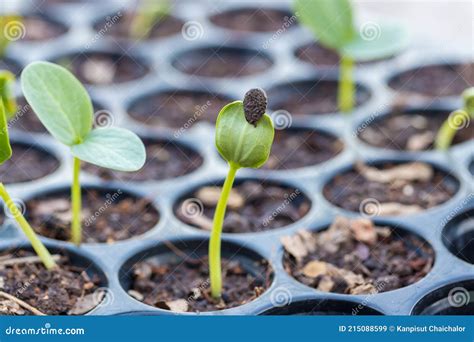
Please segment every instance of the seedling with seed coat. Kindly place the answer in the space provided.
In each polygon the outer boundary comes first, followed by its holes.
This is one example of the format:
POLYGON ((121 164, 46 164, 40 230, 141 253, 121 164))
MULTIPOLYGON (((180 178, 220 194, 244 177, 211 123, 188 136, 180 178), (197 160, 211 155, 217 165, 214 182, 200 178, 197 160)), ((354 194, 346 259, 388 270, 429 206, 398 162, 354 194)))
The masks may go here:
POLYGON ((358 29, 354 22, 353 9, 349 0, 295 0, 295 12, 300 21, 312 31, 320 44, 338 53, 340 57, 340 67, 338 98, 338 105, 340 112, 349 113, 355 108, 355 84, 353 75, 355 61, 368 61, 386 58, 392 56, 405 47, 407 42, 406 32, 397 26, 368 22, 358 29))
POLYGON ((260 89, 251 89, 245 96, 244 101, 236 101, 225 106, 220 112, 216 123, 215 144, 220 155, 228 162, 229 168, 215 212, 209 246, 209 267, 212 298, 221 298, 222 288, 221 257, 221 234, 228 200, 237 171, 241 168, 259 168, 266 162, 269 156, 274 136, 274 128, 270 117, 265 113, 267 101, 265 93, 260 89))
POLYGON ((92 129, 93 125, 93 108, 91 100, 85 88, 68 70, 58 65, 47 62, 35 62, 30 64, 23 70, 21 79, 23 94, 42 123, 53 137, 62 143, 70 147, 70 151, 73 157, 73 179, 71 191, 72 207, 71 241, 77 245, 81 243, 82 238, 81 219, 81 188, 79 179, 81 160, 99 166, 120 171, 137 171, 144 165, 146 157, 145 148, 139 137, 127 129, 112 127, 92 129))
MULTIPOLYGON (((57 265, 49 252, 26 220, 21 210, 8 193, 3 183, 0 183, 0 196, 3 201, 4 205, 18 224, 30 242, 33 248, 44 265, 48 269, 53 269, 57 265)), ((12 152, 10 144, 5 109, 2 101, 0 101, 0 165, 11 158, 12 152)))

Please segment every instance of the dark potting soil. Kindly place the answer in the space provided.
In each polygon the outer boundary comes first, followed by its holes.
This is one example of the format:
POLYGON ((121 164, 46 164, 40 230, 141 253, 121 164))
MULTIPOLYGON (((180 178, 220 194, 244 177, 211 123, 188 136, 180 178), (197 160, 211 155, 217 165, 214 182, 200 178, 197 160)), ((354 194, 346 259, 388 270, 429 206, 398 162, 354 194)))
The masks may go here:
POLYGON ((260 296, 271 284, 271 271, 267 264, 264 260, 254 263, 250 272, 238 260, 222 260, 223 289, 221 300, 215 300, 211 297, 208 270, 208 259, 197 259, 188 257, 184 259, 180 258, 173 263, 161 264, 150 261, 140 262, 134 265, 132 282, 129 292, 133 297, 145 303, 162 309, 180 312, 200 312, 220 310, 232 308, 249 302, 260 296))
MULTIPOLYGON (((395 112, 388 115, 379 120, 372 122, 368 127, 360 129, 359 138, 365 142, 373 146, 395 150, 401 150, 418 151, 432 149, 435 139, 440 127, 448 117, 450 113, 445 111, 433 111, 421 110, 403 113, 399 112, 395 112)), ((458 130, 453 140, 453 144, 458 144, 469 140, 474 139, 474 130, 468 126, 458 130)))
MULTIPOLYGON (((227 233, 240 233, 259 232, 282 227, 294 223, 307 214, 311 206, 310 200, 298 189, 253 181, 245 181, 240 184, 235 184, 231 192, 224 222, 223 231, 227 233)), ((211 186, 199 187, 197 190, 187 196, 175 207, 175 213, 182 221, 202 229, 211 230, 215 208, 221 192, 221 186, 211 186)))
MULTIPOLYGON (((158 127, 178 129, 188 129, 197 122, 204 121, 215 123, 219 111, 232 100, 221 95, 195 91, 177 90, 151 95, 138 100, 131 106, 128 112, 133 118, 146 124, 158 127)), ((181 134, 177 130, 175 134, 181 134)))
POLYGON ((137 181, 160 180, 173 178, 185 175, 192 172, 202 165, 203 159, 199 154, 186 147, 170 142, 162 142, 144 139, 143 141, 146 147, 146 162, 143 168, 136 172, 121 172, 103 168, 90 164, 85 164, 84 169, 88 172, 107 180, 137 181))
MULTIPOLYGON (((332 67, 338 67, 340 58, 338 54, 334 51, 330 49, 324 47, 319 44, 315 43, 311 43, 300 47, 295 51, 295 56, 299 59, 317 66, 332 67)), ((364 65, 374 63, 382 60, 375 60, 368 62, 358 62, 359 65, 364 65)))
POLYGON ((52 155, 42 150, 36 148, 30 145, 14 142, 12 145, 12 157, 1 165, 0 166, 0 178, 2 182, 8 184, 25 182, 35 180, 43 177, 52 173, 58 169, 60 162, 52 155))
POLYGON ((214 15, 210 17, 210 21, 216 25, 236 31, 245 32, 274 32, 285 27, 285 22, 289 29, 296 22, 296 18, 291 19, 292 15, 289 12, 281 10, 266 8, 244 8, 242 9, 229 10, 214 15))
MULTIPOLYGON (((159 213, 148 199, 135 197, 119 189, 115 190, 100 190, 87 188, 82 190, 82 216, 83 242, 90 243, 112 243, 116 241, 137 237, 154 227, 159 221, 159 213)), ((63 191, 30 200, 26 204, 26 215, 32 227, 41 235, 54 239, 66 241, 70 240, 71 212, 70 193, 63 191)))
POLYGON ((426 209, 434 207, 447 201, 457 192, 459 185, 454 177, 425 163, 414 162, 401 164, 389 163, 368 167, 370 171, 363 172, 361 168, 367 168, 367 166, 360 163, 356 164, 355 168, 337 175, 324 187, 323 192, 325 198, 335 205, 350 211, 359 212, 374 216, 414 214, 426 209), (400 172, 391 179, 382 180, 382 179, 401 166, 410 168, 400 172), (379 174, 381 170, 384 175, 372 175, 375 173, 379 174), (378 177, 382 176, 381 181, 372 177, 378 177), (405 178, 410 174, 410 179, 405 178))
MULTIPOLYGON (((333 113, 338 111, 337 95, 338 89, 337 81, 321 80, 315 80, 313 81, 304 81, 281 85, 271 89, 267 92, 269 100, 269 107, 273 110, 285 110, 293 115, 312 114, 320 114, 333 113)), ((356 94, 356 106, 360 105, 367 101, 370 97, 370 93, 365 89, 358 87, 356 94)))
POLYGON ((256 51, 235 48, 218 47, 214 48, 203 48, 187 52, 179 56, 173 63, 174 67, 187 74, 199 76, 220 78, 229 77, 234 78, 252 75, 260 73, 270 68, 273 63, 269 58, 256 51))
POLYGON ((150 71, 148 67, 136 58, 118 53, 93 52, 89 53, 84 53, 58 58, 55 62, 72 71, 82 83, 96 85, 107 85, 131 81, 143 77, 150 71))
POLYGON ((321 291, 355 295, 376 293, 389 291, 413 284, 422 279, 431 270, 434 259, 434 251, 427 243, 414 235, 386 227, 375 226, 370 220, 364 218, 351 220, 343 217, 337 217, 329 228, 322 232, 300 231, 297 235, 281 239, 285 247, 284 266, 287 272, 302 283, 321 291))
POLYGON ((67 32, 67 28, 61 24, 37 15, 22 16, 22 23, 25 27, 24 33, 25 34, 22 40, 32 42, 36 42, 48 40, 58 37, 67 32))
MULTIPOLYGON (((3 252, 0 257, 0 269, 1 291, 13 296, 45 314, 50 315, 73 315, 84 314, 91 310, 99 304, 103 298, 103 293, 99 292, 100 280, 97 275, 89 275, 83 267, 74 266, 67 255, 61 255, 57 263, 59 268, 48 271, 38 260, 25 262, 18 258, 31 258, 36 256, 33 252, 21 250, 3 252)), ((0 315, 30 315, 34 313, 10 299, 0 296, 0 315)))
MULTIPOLYGON (((131 26, 135 17, 135 13, 128 11, 120 15, 116 14, 102 19, 94 25, 94 29, 99 32, 104 31, 106 36, 107 35, 117 38, 136 39, 131 33, 131 26)), ((153 25, 149 33, 143 37, 139 38, 143 40, 166 37, 181 32, 183 21, 170 15, 159 18, 153 25)))
POLYGON ((272 169, 277 170, 294 169, 319 164, 332 158, 342 151, 343 147, 342 141, 331 135, 319 131, 303 130, 276 130, 274 141, 269 159, 262 167, 264 169, 272 169))
POLYGON ((448 64, 432 65, 404 72, 392 78, 389 83, 390 87, 398 91, 410 93, 414 93, 433 97, 444 96, 459 96, 467 87, 474 86, 474 63, 469 64, 448 64))

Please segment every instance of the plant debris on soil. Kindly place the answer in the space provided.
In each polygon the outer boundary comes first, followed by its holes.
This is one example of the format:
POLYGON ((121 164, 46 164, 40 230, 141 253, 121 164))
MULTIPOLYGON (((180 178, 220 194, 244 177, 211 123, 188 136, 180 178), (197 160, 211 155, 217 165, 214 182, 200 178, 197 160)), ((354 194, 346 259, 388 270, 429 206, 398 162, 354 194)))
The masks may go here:
POLYGON ((169 179, 185 175, 192 172, 202 165, 203 161, 202 157, 197 153, 185 147, 176 144, 172 142, 162 142, 144 139, 143 141, 146 147, 146 162, 143 168, 136 172, 121 172, 95 166, 91 164, 85 164, 84 170, 106 180, 138 181, 159 180, 169 179))
POLYGON ((404 72, 394 77, 389 83, 390 87, 401 92, 412 93, 433 97, 446 96, 458 96, 467 88, 474 85, 474 63, 469 64, 449 64, 431 65, 404 72))
POLYGON ((347 210, 364 213, 371 216, 400 215, 413 214, 438 205, 447 201, 457 192, 459 185, 455 178, 438 169, 434 168, 428 164, 420 162, 412 162, 410 163, 386 163, 379 166, 368 166, 361 163, 356 163, 355 168, 334 177, 323 189, 324 196, 332 203, 347 210))
POLYGON ((36 42, 48 40, 58 37, 63 34, 67 32, 67 28, 60 24, 55 22, 36 15, 26 16, 22 16, 21 21, 25 28, 22 32, 24 32, 24 37, 21 38, 25 41, 36 42))
POLYGON ((177 69, 187 74, 206 77, 224 78, 225 77, 240 77, 252 75, 260 73, 270 68, 273 64, 271 60, 255 51, 251 50, 244 50, 220 47, 218 48, 205 48, 187 52, 176 59, 173 64, 177 69))
POLYGON ((265 8, 244 8, 240 9, 230 10, 213 15, 210 19, 211 22, 218 26, 245 33, 250 32, 275 32, 283 28, 292 27, 296 25, 296 17, 292 17, 291 13, 281 10, 265 8))
MULTIPOLYGON (((135 39, 130 34, 131 30, 131 26, 135 16, 135 12, 127 11, 121 15, 109 16, 99 21, 94 25, 94 29, 98 31, 105 31, 105 35, 117 38, 135 39), (113 25, 109 25, 110 22, 113 22, 113 25), (103 29, 107 26, 107 30, 103 29)), ((166 15, 159 18, 154 24, 147 35, 140 38, 146 40, 167 37, 181 32, 183 25, 183 21, 171 15, 166 15)))
POLYGON ((84 268, 72 265, 68 255, 61 255, 56 261, 59 267, 49 272, 39 260, 33 263, 30 259, 37 256, 32 252, 24 250, 14 250, 16 251, 2 253, 0 257, 0 291, 16 298, 16 301, 0 295, 0 315, 24 315, 39 314, 35 311, 30 311, 28 305, 46 315, 82 315, 96 307, 103 299, 105 292, 98 291, 101 282, 98 276, 88 274, 84 268), (27 305, 20 305, 24 301, 27 305))
POLYGON ((264 260, 253 263, 252 270, 248 270, 237 260, 222 259, 223 271, 223 288, 221 301, 212 298, 210 290, 210 282, 208 276, 208 265, 207 258, 197 259, 193 258, 179 259, 174 262, 164 264, 151 260, 138 263, 134 265, 131 285, 128 293, 136 299, 150 305, 163 309, 178 312, 199 312, 229 309, 249 302, 257 298, 271 285, 271 270, 264 260))
POLYGON ((319 131, 307 130, 301 130, 276 130, 271 152, 269 159, 262 167, 262 169, 270 169, 277 170, 294 169, 318 164, 333 158, 342 151, 344 146, 342 141, 333 136, 319 131))
POLYGON ((281 239, 285 249, 284 266, 287 272, 304 284, 321 291, 355 295, 366 294, 372 294, 389 291, 413 284, 422 279, 431 270, 434 259, 434 250, 422 240, 414 235, 406 233, 400 233, 387 227, 375 226, 371 220, 364 218, 352 219, 337 217, 328 229, 319 233, 302 230, 293 236, 286 236, 281 239))
POLYGON ((52 155, 46 152, 26 144, 12 142, 12 158, 0 165, 0 178, 2 182, 6 184, 26 182, 38 179, 46 176, 57 170, 60 164, 58 160, 52 155))
POLYGON ((139 64, 138 60, 122 54, 107 53, 99 52, 83 53, 72 56, 61 57, 55 62, 63 66, 71 71, 82 83, 96 85, 108 85, 130 81, 143 77, 149 72, 149 68, 143 64, 139 64))
MULTIPOLYGON (((148 199, 135 197, 119 189, 115 190, 86 189, 82 190, 82 217, 83 243, 110 243, 139 236, 152 228, 158 223, 159 213, 148 199)), ((72 212, 69 193, 58 192, 42 197, 33 199, 27 202, 26 216, 30 223, 37 233, 53 239, 68 241, 70 237, 72 212)))
POLYGON ((232 100, 221 95, 198 91, 174 90, 145 97, 135 102, 128 111, 129 115, 135 119, 148 125, 152 125, 158 127, 177 129, 176 134, 181 135, 180 128, 189 129, 197 122, 204 121, 215 123, 217 115, 222 108, 232 100))
MULTIPOLYGON (((294 115, 314 115, 332 113, 338 112, 338 104, 337 99, 338 85, 336 81, 324 80, 319 79, 312 81, 305 81, 277 86, 271 89, 267 92, 269 100, 269 107, 274 110, 285 110, 294 115)), ((356 93, 356 105, 358 106, 367 101, 370 97, 370 92, 358 86, 356 93)))
MULTIPOLYGON (((268 184, 264 184, 254 181, 246 181, 233 187, 230 194, 225 218, 222 230, 227 233, 244 233, 265 231, 286 226, 297 221, 307 214, 311 206, 310 200, 298 189, 268 184)), ((178 218, 187 223, 202 229, 212 230, 212 220, 221 190, 221 186, 205 186, 198 189, 180 202, 175 208, 175 212, 178 218)))
MULTIPOLYGON (((373 146, 395 150, 418 151, 432 149, 437 134, 441 126, 448 116, 450 112, 440 111, 424 111, 409 113, 393 113, 383 118, 372 123, 361 131, 359 135, 360 139, 373 146)), ((469 140, 474 139, 474 130, 468 126, 458 130, 453 140, 453 144, 458 144, 469 140)))

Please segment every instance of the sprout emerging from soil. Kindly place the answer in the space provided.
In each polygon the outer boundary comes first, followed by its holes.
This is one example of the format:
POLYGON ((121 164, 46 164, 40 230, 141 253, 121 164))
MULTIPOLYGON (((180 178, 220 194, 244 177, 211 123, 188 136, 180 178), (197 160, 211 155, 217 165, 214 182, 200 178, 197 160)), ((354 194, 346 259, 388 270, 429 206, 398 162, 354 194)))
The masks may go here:
POLYGON ((17 107, 16 99, 13 95, 13 87, 15 80, 14 74, 6 70, 0 70, 0 97, 3 103, 5 113, 7 120, 10 120, 14 115, 16 113, 17 107))
POLYGON ((295 14, 303 24, 307 26, 318 39, 318 43, 338 53, 340 57, 340 69, 338 99, 339 110, 346 113, 351 112, 355 105, 355 85, 353 77, 354 61, 368 61, 386 58, 392 56, 405 47, 407 42, 406 32, 397 26, 370 22, 363 23, 360 27, 356 27, 353 17, 353 9, 349 0, 295 0, 295 14))
MULTIPOLYGON (((30 242, 33 248, 44 265, 48 269, 53 269, 56 265, 54 259, 26 220, 21 210, 8 193, 4 185, 0 181, 0 196, 5 206, 16 221, 30 242)), ((5 110, 3 103, 0 100, 0 165, 11 158, 12 150, 10 145, 7 122, 5 110)))
POLYGON ((209 265, 211 292, 213 298, 220 298, 222 290, 221 257, 221 234, 228 200, 237 171, 241 168, 259 168, 266 162, 269 156, 274 136, 274 128, 270 117, 265 113, 266 103, 266 97, 263 91, 258 89, 253 89, 246 94, 244 102, 236 101, 227 105, 220 111, 216 124, 215 144, 220 154, 229 164, 229 170, 223 186, 214 216, 213 225, 209 245, 209 265))
POLYGON ((138 40, 144 39, 148 38, 151 33, 153 26, 157 24, 161 20, 167 16, 168 16, 171 10, 171 5, 169 0, 152 1, 146 0, 142 0, 137 7, 136 12, 133 18, 129 28, 130 32, 130 36, 138 40))
POLYGON ((70 151, 73 157, 73 178, 71 191, 72 207, 71 241, 77 245, 81 243, 82 238, 81 219, 81 186, 79 180, 81 160, 99 166, 120 171, 137 171, 144 165, 146 157, 145 147, 137 135, 126 129, 114 127, 100 128, 93 129, 93 106, 88 93, 81 83, 66 69, 58 65, 47 62, 35 62, 30 64, 23 70, 21 78, 22 88, 25 97, 40 120, 52 136, 62 143, 70 147, 70 151))
POLYGON ((470 121, 474 119, 474 87, 466 89, 462 94, 463 102, 463 108, 455 111, 450 114, 448 118, 443 124, 440 129, 437 135, 435 143, 436 148, 440 150, 445 150, 450 147, 455 136, 457 131, 468 126, 470 121))

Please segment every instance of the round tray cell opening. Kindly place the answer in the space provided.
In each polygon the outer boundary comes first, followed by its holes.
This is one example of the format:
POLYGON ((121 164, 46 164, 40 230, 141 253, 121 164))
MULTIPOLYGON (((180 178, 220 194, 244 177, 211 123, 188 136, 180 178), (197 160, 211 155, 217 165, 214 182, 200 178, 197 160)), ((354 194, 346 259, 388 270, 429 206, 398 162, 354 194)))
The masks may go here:
POLYGON ((143 250, 132 257, 120 268, 119 275, 120 282, 125 291, 133 298, 146 304, 159 309, 178 312, 193 312, 216 311, 236 307, 255 300, 270 286, 273 279, 273 272, 267 261, 254 251, 233 243, 223 241, 222 248, 223 284, 222 301, 212 301, 210 294, 210 282, 208 276, 208 240, 194 239, 182 239, 178 241, 166 241, 148 249, 143 250))
POLYGON ((373 222, 366 218, 356 218, 336 217, 328 228, 316 231, 300 230, 295 234, 282 237, 281 241, 284 249, 283 264, 285 270, 294 278, 301 283, 318 291, 348 295, 369 295, 396 290, 414 284, 422 279, 431 271, 435 258, 435 254, 430 244, 417 235, 399 227, 394 227, 383 223, 373 222))
POLYGON ((21 32, 21 41, 30 42, 42 42, 54 39, 59 37, 67 32, 68 28, 63 24, 49 17, 42 14, 35 13, 33 14, 29 14, 22 16, 21 21, 21 25, 18 26, 19 32, 21 32))
MULTIPOLYGON (((438 131, 450 114, 450 110, 420 108, 420 109, 396 110, 380 116, 374 119, 373 117, 367 119, 358 126, 356 130, 359 139, 368 144, 375 147, 393 150, 411 151, 414 152, 426 150, 432 150, 438 131)), ((453 145, 459 144, 474 139, 474 131, 467 126, 458 130, 453 140, 453 145)))
MULTIPOLYGON (((287 83, 277 85, 267 91, 269 102, 269 107, 274 111, 283 111, 289 113, 290 117, 293 115, 313 115, 333 113, 338 112, 337 96, 338 90, 338 80, 318 79, 306 80, 287 83)), ((361 84, 357 84, 356 97, 356 105, 358 106, 368 101, 370 97, 370 91, 361 84)))
POLYGON ((268 160, 262 167, 263 170, 291 170, 319 164, 327 161, 333 158, 343 150, 344 146, 343 142, 335 136, 320 130, 316 130, 295 128, 288 128, 291 123, 291 118, 283 113, 277 111, 273 118, 276 129, 275 136, 270 156, 268 160))
POLYGON ((392 77, 389 81, 389 86, 399 92, 418 94, 431 97, 455 96, 459 96, 466 88, 474 86, 474 63, 466 63, 464 64, 433 64, 420 67, 402 72, 392 77))
POLYGON ((370 217, 381 216, 397 216, 414 215, 442 204, 448 201, 458 192, 460 185, 459 181, 450 173, 432 164, 419 161, 389 161, 381 160, 367 163, 359 163, 338 171, 325 185, 323 189, 323 195, 329 202, 338 207, 370 217))
POLYGON ((69 70, 84 84, 100 86, 109 86, 139 79, 149 73, 150 69, 142 59, 134 56, 116 52, 93 51, 91 52, 84 52, 66 55, 57 58, 53 61, 69 70))
POLYGON ((121 181, 134 182, 157 181, 175 178, 189 174, 198 169, 203 164, 203 159, 199 153, 175 141, 169 140, 160 140, 143 138, 142 140, 146 149, 146 160, 145 164, 139 171, 133 172, 121 172, 103 168, 90 164, 84 164, 84 170, 107 181, 121 181))
POLYGON ((210 17, 211 22, 216 25, 236 32, 237 33, 256 33, 275 32, 281 30, 288 30, 297 25, 297 18, 289 11, 271 8, 259 7, 245 7, 243 8, 231 9, 215 14, 210 17))
MULTIPOLYGON (((307 316, 316 315, 318 316, 325 315, 382 315, 382 313, 369 307, 367 303, 358 303, 344 300, 324 299, 309 299, 311 300, 306 300, 291 302, 291 300, 287 303, 274 303, 274 307, 262 313, 261 315, 296 315, 294 316, 303 315, 307 316)), ((278 291, 278 287, 274 291, 278 291)))
POLYGON ((259 74, 269 69, 273 64, 272 59, 266 54, 260 51, 254 49, 225 46, 213 46, 189 50, 182 53, 175 57, 172 64, 175 68, 186 74, 205 77, 218 78, 239 78, 259 74))
POLYGON ((55 172, 60 167, 60 162, 55 156, 44 149, 26 142, 14 141, 11 143, 12 151, 12 157, 1 165, 0 166, 0 176, 4 184, 24 183, 40 179, 55 172))
MULTIPOLYGON (((255 179, 236 179, 228 203, 223 229, 224 233, 256 233, 279 228, 283 228, 300 220, 310 211, 311 201, 301 189, 278 183, 255 179)), ((180 198, 174 207, 175 215, 182 221, 197 228, 209 231, 212 229, 212 221, 217 201, 220 195, 223 180, 202 185, 195 188, 180 198)))
MULTIPOLYGON (((36 255, 32 248, 26 245, 15 245, 2 251, 0 256, 8 258, 0 271, 0 275, 4 281, 2 290, 26 302, 43 313, 50 315, 85 315, 101 305, 106 305, 110 303, 112 294, 107 287, 107 277, 97 264, 77 250, 61 247, 52 246, 48 244, 47 248, 59 266, 58 270, 47 272, 42 263, 35 261, 36 255), (33 258, 33 261, 21 262, 22 258, 33 258)), ((8 315, 32 315, 32 312, 13 303, 4 303, 9 310, 8 315)), ((5 298, 3 302, 9 302, 5 298)))
POLYGON ((472 315, 474 312, 474 279, 471 279, 447 285, 433 291, 420 300, 414 307, 412 314, 417 315, 472 315))
MULTIPOLYGON (((113 243, 118 241, 136 238, 145 233, 157 225, 161 215, 150 200, 119 188, 105 187, 82 186, 82 227, 83 243, 113 243)), ((52 239, 66 241, 70 241, 71 209, 70 188, 60 188, 41 193, 27 201, 25 215, 35 231, 41 235, 52 239)))
POLYGON ((154 93, 140 97, 132 102, 127 111, 132 118, 145 124, 157 128, 173 129, 175 138, 183 135, 197 123, 202 122, 215 123, 219 112, 223 107, 233 100, 225 95, 199 90, 174 89, 154 93))
POLYGON ((460 214, 448 222, 443 231, 443 241, 445 245, 453 255, 469 263, 474 265, 474 209, 470 210, 460 214))

